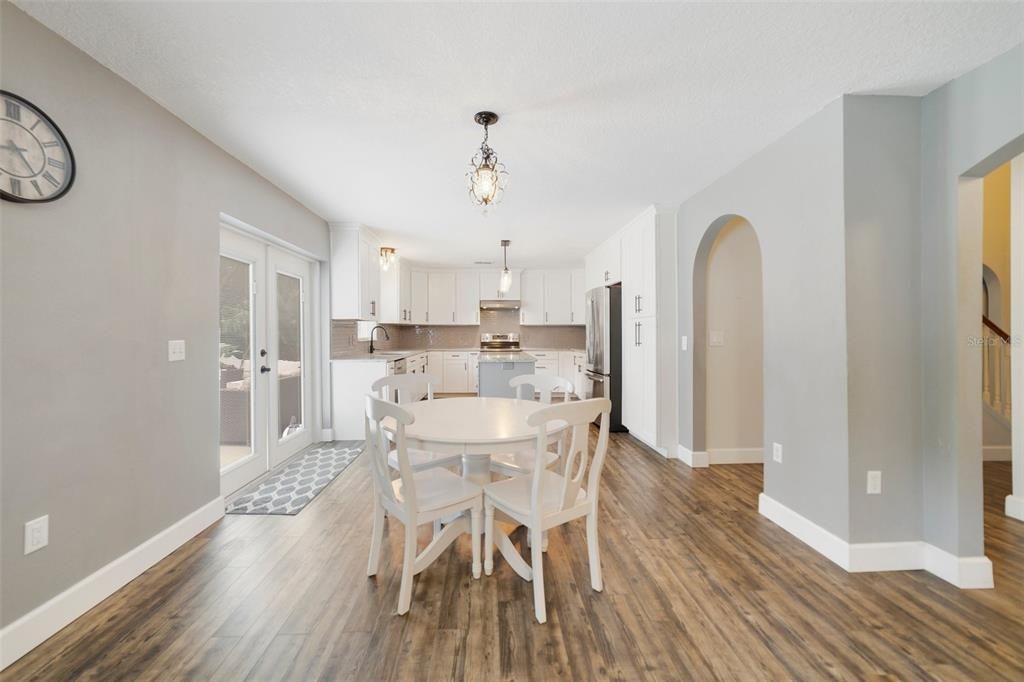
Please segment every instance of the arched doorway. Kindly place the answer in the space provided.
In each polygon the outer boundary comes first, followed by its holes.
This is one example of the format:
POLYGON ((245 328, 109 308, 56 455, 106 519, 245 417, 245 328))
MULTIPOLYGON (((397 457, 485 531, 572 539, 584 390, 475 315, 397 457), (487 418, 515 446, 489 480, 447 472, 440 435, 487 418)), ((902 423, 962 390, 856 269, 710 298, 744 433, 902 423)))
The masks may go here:
POLYGON ((764 427, 763 382, 763 288, 760 245, 752 225, 741 216, 727 214, 710 225, 698 248, 695 262, 693 290, 694 332, 694 449, 706 452, 708 464, 762 463, 763 459, 764 427))

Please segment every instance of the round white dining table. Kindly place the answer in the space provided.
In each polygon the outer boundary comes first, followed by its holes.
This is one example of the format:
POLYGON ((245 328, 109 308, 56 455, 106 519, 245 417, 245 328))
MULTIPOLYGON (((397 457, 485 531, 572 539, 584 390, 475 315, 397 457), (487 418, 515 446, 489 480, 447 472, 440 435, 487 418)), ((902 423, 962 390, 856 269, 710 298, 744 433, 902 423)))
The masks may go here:
MULTIPOLYGON (((490 456, 495 454, 531 451, 536 445, 537 429, 527 424, 527 418, 535 412, 546 407, 544 403, 506 398, 484 397, 457 397, 421 401, 402 405, 416 420, 405 429, 407 447, 441 453, 463 455, 463 477, 481 485, 490 482, 490 456)), ((554 442, 565 428, 565 422, 553 422, 548 425, 548 443, 554 442)))

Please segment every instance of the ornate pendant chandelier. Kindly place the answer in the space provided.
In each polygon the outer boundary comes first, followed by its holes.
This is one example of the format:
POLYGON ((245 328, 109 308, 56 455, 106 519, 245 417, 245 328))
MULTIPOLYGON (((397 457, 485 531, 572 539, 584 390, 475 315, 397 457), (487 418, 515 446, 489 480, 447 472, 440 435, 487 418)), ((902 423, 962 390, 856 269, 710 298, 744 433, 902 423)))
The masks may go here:
POLYGON ((478 205, 483 206, 485 214, 489 206, 500 202, 508 179, 508 173, 504 165, 498 161, 498 157, 494 151, 488 144, 488 128, 499 120, 497 114, 487 111, 476 113, 474 121, 484 127, 484 137, 480 148, 471 160, 470 169, 466 175, 470 198, 478 205))

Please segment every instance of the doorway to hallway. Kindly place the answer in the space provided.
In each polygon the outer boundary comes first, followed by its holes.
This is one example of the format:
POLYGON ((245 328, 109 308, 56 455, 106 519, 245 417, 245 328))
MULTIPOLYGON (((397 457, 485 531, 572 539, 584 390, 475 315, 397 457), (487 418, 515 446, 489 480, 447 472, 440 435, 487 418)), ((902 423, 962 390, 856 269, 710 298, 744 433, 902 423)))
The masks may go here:
POLYGON ((220 322, 219 364, 221 493, 227 495, 263 474, 312 442, 313 368, 312 358, 313 320, 311 301, 314 263, 298 255, 227 228, 220 229, 220 281, 219 300, 220 322))

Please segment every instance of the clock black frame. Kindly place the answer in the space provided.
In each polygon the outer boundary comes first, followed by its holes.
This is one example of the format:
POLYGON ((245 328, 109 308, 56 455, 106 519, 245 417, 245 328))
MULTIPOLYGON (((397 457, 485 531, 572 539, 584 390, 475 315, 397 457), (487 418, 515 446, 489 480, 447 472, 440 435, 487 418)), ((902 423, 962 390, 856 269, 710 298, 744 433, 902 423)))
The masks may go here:
POLYGON ((66 151, 70 168, 70 174, 64 187, 55 195, 41 199, 32 199, 12 194, 0 189, 0 199, 15 203, 34 204, 39 204, 51 202, 61 198, 69 191, 74 184, 77 173, 77 164, 70 143, 60 127, 42 109, 32 102, 14 93, 0 89, 0 97, 8 98, 20 101, 41 117, 59 137, 63 144, 66 151))

